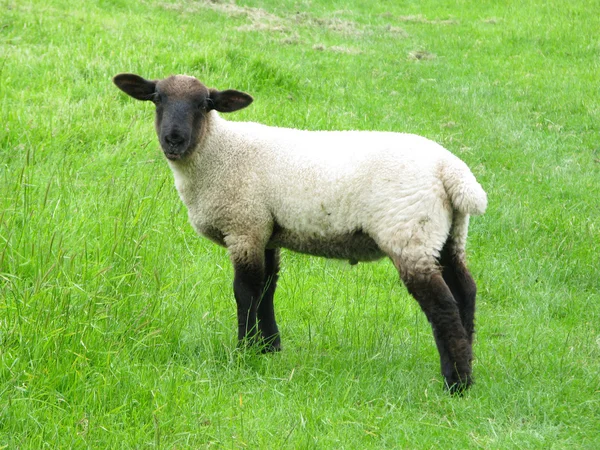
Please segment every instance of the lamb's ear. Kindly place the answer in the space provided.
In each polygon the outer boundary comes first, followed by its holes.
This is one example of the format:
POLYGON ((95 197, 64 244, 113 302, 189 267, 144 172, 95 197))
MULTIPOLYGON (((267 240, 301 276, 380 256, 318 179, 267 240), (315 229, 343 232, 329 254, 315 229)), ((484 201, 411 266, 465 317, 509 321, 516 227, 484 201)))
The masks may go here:
POLYGON ((147 80, 135 74, 123 73, 115 76, 113 79, 114 84, 125 93, 138 100, 151 100, 156 92, 156 82, 154 81, 147 80))
POLYGON ((248 94, 235 90, 231 90, 219 91, 215 89, 209 89, 209 105, 210 109, 214 109, 220 112, 233 112, 245 108, 253 102, 253 98, 248 94))

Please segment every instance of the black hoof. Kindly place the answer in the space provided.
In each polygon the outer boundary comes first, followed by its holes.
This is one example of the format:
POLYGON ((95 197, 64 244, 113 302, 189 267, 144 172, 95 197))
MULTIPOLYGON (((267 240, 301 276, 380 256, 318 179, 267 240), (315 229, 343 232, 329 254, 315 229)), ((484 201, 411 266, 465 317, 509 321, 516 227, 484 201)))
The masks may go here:
POLYGON ((445 381, 445 386, 448 391, 451 395, 462 396, 473 383, 472 376, 466 375, 462 377, 454 376, 450 379, 446 378, 445 381))
POLYGON ((264 339, 262 343, 261 350, 262 353, 272 353, 281 351, 281 343, 280 338, 277 334, 274 338, 264 339))

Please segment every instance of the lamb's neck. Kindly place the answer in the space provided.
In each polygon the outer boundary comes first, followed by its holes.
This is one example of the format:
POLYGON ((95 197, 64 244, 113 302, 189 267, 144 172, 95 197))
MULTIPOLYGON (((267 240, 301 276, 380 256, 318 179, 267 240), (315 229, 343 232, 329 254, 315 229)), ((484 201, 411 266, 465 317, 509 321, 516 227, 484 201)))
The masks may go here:
POLYGON ((229 122, 219 117, 217 113, 212 111, 206 117, 203 131, 196 147, 186 158, 176 161, 168 161, 169 165, 173 172, 175 180, 175 184, 181 198, 186 204, 213 187, 223 177, 223 172, 231 162, 229 152, 230 142, 227 138, 230 134, 228 127, 229 122))

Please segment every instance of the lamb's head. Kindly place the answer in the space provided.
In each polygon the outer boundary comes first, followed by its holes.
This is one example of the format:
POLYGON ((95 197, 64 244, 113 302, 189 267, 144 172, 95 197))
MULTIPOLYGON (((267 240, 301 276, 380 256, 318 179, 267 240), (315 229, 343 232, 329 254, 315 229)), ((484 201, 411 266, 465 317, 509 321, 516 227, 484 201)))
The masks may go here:
POLYGON ((182 159, 190 155, 196 147, 206 126, 206 117, 209 111, 214 110, 221 112, 232 112, 248 106, 253 100, 251 96, 240 91, 232 90, 219 91, 215 89, 210 89, 193 77, 182 75, 172 76, 162 80, 147 80, 137 75, 124 73, 114 77, 113 82, 123 91, 135 99, 146 101, 152 101, 156 107, 155 126, 159 141, 165 155, 168 159, 174 161, 182 159))

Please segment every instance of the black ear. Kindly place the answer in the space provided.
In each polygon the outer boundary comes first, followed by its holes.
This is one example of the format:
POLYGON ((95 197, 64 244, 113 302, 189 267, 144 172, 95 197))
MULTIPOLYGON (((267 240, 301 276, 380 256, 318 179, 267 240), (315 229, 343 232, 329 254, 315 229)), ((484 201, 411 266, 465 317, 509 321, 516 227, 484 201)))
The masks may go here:
POLYGON ((156 82, 154 81, 147 80, 135 74, 122 73, 115 76, 113 79, 114 84, 125 93, 138 100, 151 100, 156 92, 156 82))
POLYGON ((210 109, 214 109, 220 112, 233 112, 245 108, 253 102, 253 98, 248 94, 235 90, 231 90, 219 91, 215 89, 209 89, 209 103, 210 109))

